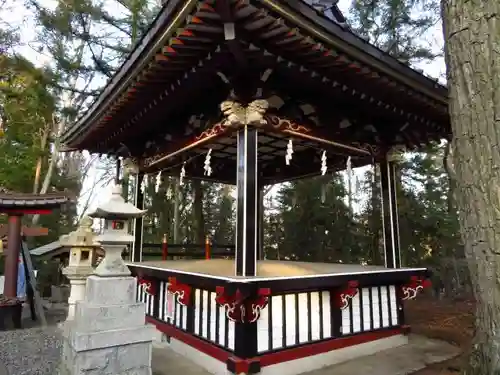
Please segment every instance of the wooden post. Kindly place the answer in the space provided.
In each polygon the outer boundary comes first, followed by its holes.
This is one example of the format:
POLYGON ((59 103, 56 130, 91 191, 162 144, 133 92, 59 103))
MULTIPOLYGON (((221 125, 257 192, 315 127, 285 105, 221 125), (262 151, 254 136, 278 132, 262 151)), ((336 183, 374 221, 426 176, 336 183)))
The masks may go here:
POLYGON ((18 266, 21 242, 21 221, 22 215, 8 215, 8 237, 7 250, 5 254, 4 289, 4 296, 8 298, 17 298, 17 292, 18 266))
POLYGON ((401 256, 398 214, 396 173, 395 162, 390 160, 390 154, 379 160, 380 165, 381 185, 381 198, 382 218, 384 242, 385 268, 401 268, 401 256))
POLYGON ((235 272, 236 276, 256 276, 258 251, 258 214, 257 210, 258 206, 258 160, 257 156, 258 136, 258 130, 252 127, 246 125, 239 129, 237 135, 237 159, 236 178, 237 186, 236 209, 236 235, 235 272))
POLYGON ((168 252, 167 234, 165 234, 163 235, 162 244, 162 260, 167 260, 168 252))
POLYGON ((116 161, 115 179, 115 184, 119 185, 121 181, 120 177, 121 171, 121 161, 117 156, 116 161))
MULTIPOLYGON (((144 223, 144 219, 142 216, 134 219, 134 241, 132 245, 131 258, 132 262, 142 262, 143 240, 144 223)), ((143 211, 145 202, 145 194, 142 192, 141 187, 145 176, 144 172, 138 172, 136 176, 135 187, 135 207, 143 211)))
POLYGON ((205 259, 210 259, 211 257, 210 240, 208 235, 206 236, 205 245, 205 259))

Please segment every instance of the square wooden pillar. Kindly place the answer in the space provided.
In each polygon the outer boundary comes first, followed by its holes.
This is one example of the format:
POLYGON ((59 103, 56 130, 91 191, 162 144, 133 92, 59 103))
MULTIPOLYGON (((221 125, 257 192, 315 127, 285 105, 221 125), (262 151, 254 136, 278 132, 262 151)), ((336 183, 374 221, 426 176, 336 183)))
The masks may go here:
POLYGON ((258 197, 257 208, 257 214, 258 216, 257 221, 258 241, 257 250, 258 248, 257 260, 264 260, 264 186, 259 185, 258 197))
POLYGON ((383 227, 384 250, 385 260, 385 266, 388 268, 401 268, 401 259, 400 240, 398 214, 397 199, 397 188, 395 172, 395 162, 385 157, 379 162, 381 179, 381 200, 383 227))
MULTIPOLYGON (((134 240, 132 244, 131 251, 131 261, 136 262, 142 262, 143 238, 144 223, 144 219, 141 215, 141 217, 135 218, 133 226, 134 230, 134 240)), ((141 189, 144 179, 144 172, 137 172, 135 180, 135 184, 134 201, 135 207, 141 210, 144 210, 144 194, 141 189)))
POLYGON ((236 223, 236 253, 235 259, 237 276, 256 276, 257 266, 257 260, 259 252, 259 211, 258 207, 259 203, 258 164, 257 160, 258 138, 258 132, 255 128, 244 126, 237 132, 237 171, 236 176, 237 188, 236 223))

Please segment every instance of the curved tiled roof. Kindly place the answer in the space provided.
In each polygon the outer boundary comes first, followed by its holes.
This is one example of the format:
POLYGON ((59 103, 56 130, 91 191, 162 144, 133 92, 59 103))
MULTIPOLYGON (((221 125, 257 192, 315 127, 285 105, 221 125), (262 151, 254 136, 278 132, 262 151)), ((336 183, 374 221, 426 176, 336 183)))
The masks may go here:
POLYGON ((0 187, 0 211, 3 209, 39 209, 43 208, 47 209, 60 207, 61 205, 72 202, 73 200, 68 194, 60 193, 37 194, 25 193, 16 193, 0 187))

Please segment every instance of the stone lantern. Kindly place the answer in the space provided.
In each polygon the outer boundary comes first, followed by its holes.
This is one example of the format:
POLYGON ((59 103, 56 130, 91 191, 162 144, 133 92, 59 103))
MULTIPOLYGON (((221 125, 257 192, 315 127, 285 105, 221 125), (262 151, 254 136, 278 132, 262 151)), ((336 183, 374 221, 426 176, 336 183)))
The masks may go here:
POLYGON ((134 237, 129 232, 130 219, 137 218, 143 216, 146 212, 125 201, 121 195, 121 187, 117 184, 113 188, 111 199, 106 203, 98 207, 93 213, 89 214, 90 217, 104 219, 104 227, 103 231, 95 240, 102 245, 106 255, 95 270, 93 274, 103 277, 130 276, 131 272, 125 264, 122 257, 122 253, 127 245, 134 241, 134 237))
POLYGON ((94 257, 94 253, 99 245, 95 243, 92 227, 93 220, 89 217, 84 217, 81 221, 77 230, 67 235, 61 236, 59 241, 61 246, 70 248, 69 265, 64 268, 62 272, 70 280, 70 295, 68 299, 68 312, 67 321, 74 319, 75 303, 84 299, 85 295, 85 290, 87 277, 93 273, 92 260, 94 257))
POLYGON ((145 324, 145 304, 136 300, 137 280, 130 273, 121 256, 123 249, 134 239, 128 232, 129 219, 143 216, 145 212, 122 200, 120 186, 114 186, 111 198, 107 203, 100 205, 90 217, 105 219, 104 231, 95 239, 105 251, 105 256, 92 275, 87 278, 85 299, 76 303, 74 319, 66 324, 63 332, 64 338, 59 375, 96 374, 110 374, 117 375, 138 374, 151 375, 152 342, 155 330, 154 326, 145 324))

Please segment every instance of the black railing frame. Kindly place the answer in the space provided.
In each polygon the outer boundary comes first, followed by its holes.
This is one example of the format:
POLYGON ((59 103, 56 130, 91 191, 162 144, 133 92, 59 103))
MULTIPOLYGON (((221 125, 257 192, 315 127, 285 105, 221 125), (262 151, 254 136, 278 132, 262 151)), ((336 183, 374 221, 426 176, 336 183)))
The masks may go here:
MULTIPOLYGON (((204 290, 211 292, 215 292, 217 286, 225 287, 227 294, 235 293, 238 288, 244 295, 254 295, 261 287, 268 287, 273 291, 273 281, 254 282, 250 283, 233 279, 206 276, 201 274, 190 274, 167 270, 156 270, 133 265, 129 265, 134 276, 147 278, 153 280, 156 285, 154 299, 153 318, 166 324, 170 324, 159 319, 160 281, 168 281, 168 277, 175 277, 180 283, 188 285, 192 288, 191 299, 187 309, 187 323, 184 331, 200 339, 234 354, 237 358, 246 359, 253 358, 263 354, 268 354, 306 345, 309 343, 302 343, 273 350, 269 350, 259 353, 257 349, 257 339, 258 335, 257 324, 235 323, 234 351, 195 334, 194 326, 195 322, 195 289, 204 290)), ((303 287, 299 289, 296 285, 288 283, 290 287, 286 288, 281 280, 278 281, 280 285, 279 291, 271 296, 294 293, 323 292, 330 291, 331 337, 313 341, 317 343, 357 335, 360 333, 343 334, 341 330, 342 326, 342 311, 338 303, 337 296, 341 292, 346 280, 341 279, 331 279, 331 284, 326 287, 324 281, 321 287, 307 283, 302 283, 303 287)), ((403 303, 400 289, 405 283, 399 277, 399 282, 394 282, 392 277, 381 277, 370 280, 362 277, 358 288, 373 287, 388 285, 388 280, 396 289, 396 300, 398 315, 398 324, 393 326, 381 328, 372 331, 383 331, 405 327, 403 303)), ((353 279, 360 275, 353 275, 347 278, 353 279)), ((427 272, 417 272, 417 274, 427 275, 427 272)))

